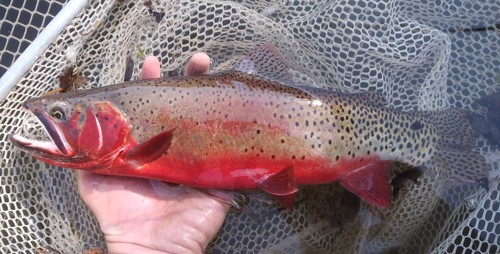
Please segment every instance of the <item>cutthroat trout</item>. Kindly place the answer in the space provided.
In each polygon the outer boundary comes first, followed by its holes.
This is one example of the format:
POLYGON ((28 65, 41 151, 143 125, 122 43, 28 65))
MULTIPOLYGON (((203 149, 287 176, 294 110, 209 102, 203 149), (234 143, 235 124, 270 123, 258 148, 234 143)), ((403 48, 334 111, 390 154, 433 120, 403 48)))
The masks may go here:
POLYGON ((20 135, 11 135, 14 144, 43 162, 65 167, 92 171, 103 174, 129 176, 160 180, 194 187, 235 190, 260 189, 274 196, 285 206, 291 206, 298 186, 333 182, 338 180, 342 185, 368 203, 381 208, 389 208, 392 194, 389 180, 391 161, 399 161, 414 166, 439 167, 448 178, 467 181, 478 181, 486 176, 486 165, 483 158, 472 151, 472 130, 463 112, 455 109, 431 112, 398 112, 387 107, 380 98, 367 93, 347 94, 287 83, 287 69, 274 47, 265 45, 250 53, 235 69, 208 75, 131 82, 110 86, 31 99, 24 103, 24 107, 37 117, 50 137, 50 141, 31 140, 20 135))

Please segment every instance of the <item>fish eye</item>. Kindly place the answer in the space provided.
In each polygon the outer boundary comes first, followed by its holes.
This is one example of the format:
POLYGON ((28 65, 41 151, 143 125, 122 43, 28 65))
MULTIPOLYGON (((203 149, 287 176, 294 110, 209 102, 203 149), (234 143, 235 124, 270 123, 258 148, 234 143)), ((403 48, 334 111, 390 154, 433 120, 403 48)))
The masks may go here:
POLYGON ((49 109, 49 114, 56 119, 63 121, 67 120, 66 119, 66 114, 64 109, 62 105, 58 104, 54 105, 49 109))

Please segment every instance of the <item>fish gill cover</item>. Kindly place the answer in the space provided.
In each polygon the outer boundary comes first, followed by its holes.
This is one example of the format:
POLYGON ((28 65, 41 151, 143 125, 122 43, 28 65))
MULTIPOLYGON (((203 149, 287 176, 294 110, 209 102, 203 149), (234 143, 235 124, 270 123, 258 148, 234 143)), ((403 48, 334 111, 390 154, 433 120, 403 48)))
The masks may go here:
MULTIPOLYGON (((428 2, 406 1, 279 1, 144 1, 90 1, 89 6, 81 12, 24 77, 0 105, 0 137, 2 164, 0 177, 1 229, 0 251, 7 253, 33 253, 56 250, 62 253, 78 253, 93 246, 105 247, 97 222, 80 199, 76 190, 73 172, 41 163, 15 149, 8 140, 8 134, 22 131, 35 137, 44 135, 21 108, 22 101, 61 87, 57 81, 67 67, 75 66, 73 72, 89 81, 78 86, 83 89, 121 82, 130 71, 126 66, 132 66, 133 79, 137 79, 144 54, 153 54, 161 58, 164 75, 180 75, 186 62, 195 51, 205 51, 213 58, 213 68, 218 70, 230 68, 255 47, 267 43, 273 43, 283 55, 295 82, 345 92, 373 91, 385 98, 391 108, 402 111, 443 109, 453 107, 462 108, 486 117, 495 110, 476 101, 497 91, 499 86, 498 27, 495 23, 499 7, 497 1, 438 1, 428 2), (76 64, 69 57, 77 51, 76 64)), ((292 211, 269 205, 266 196, 252 196, 248 207, 243 212, 230 212, 218 236, 211 244, 207 253, 379 253, 383 252, 416 253, 498 252, 500 237, 498 226, 500 199, 498 147, 493 146, 494 142, 480 138, 475 143, 492 165, 488 190, 476 185, 437 181, 434 174, 409 173, 393 180, 393 186, 397 189, 391 210, 380 210, 363 202, 337 184, 302 188, 292 211)), ((30 13, 37 19, 51 18, 45 13, 49 7, 58 8, 60 3, 40 1, 35 12, 33 6, 1 6, 12 16, 30 13)), ((0 35, 11 43, 2 49, 2 56, 19 54, 13 44, 30 39, 15 40, 14 35, 0 35)), ((0 24, 18 31, 27 26, 6 19, 0 24)), ((396 172, 405 165, 395 165, 396 172)))

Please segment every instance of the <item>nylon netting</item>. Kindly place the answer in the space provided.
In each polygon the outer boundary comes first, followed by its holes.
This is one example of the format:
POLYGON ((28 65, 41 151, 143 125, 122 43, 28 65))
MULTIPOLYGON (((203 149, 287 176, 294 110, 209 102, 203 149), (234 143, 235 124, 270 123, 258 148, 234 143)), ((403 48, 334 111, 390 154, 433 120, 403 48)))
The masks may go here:
MULTIPOLYGON (((153 54, 161 59, 165 75, 180 75, 187 60, 196 51, 205 51, 212 57, 214 69, 228 68, 256 46, 272 42, 283 55, 297 81, 315 86, 347 91, 376 91, 386 97, 392 107, 401 110, 424 110, 457 107, 483 113, 485 109, 473 102, 498 90, 500 69, 498 20, 499 6, 498 1, 294 1, 202 1, 188 0, 166 1, 154 0, 150 6, 140 1, 92 1, 54 42, 0 104, 0 141, 1 153, 0 196, 1 208, 0 249, 2 253, 33 253, 56 250, 62 253, 78 253, 93 246, 105 247, 97 222, 78 196, 73 171, 43 164, 14 148, 8 140, 8 134, 23 130, 34 135, 40 130, 28 119, 20 104, 24 101, 58 87, 57 77, 61 75, 64 68, 73 64, 73 54, 77 53, 75 70, 90 81, 81 89, 113 84, 123 81, 127 56, 135 63, 133 78, 137 79, 144 54, 153 54)), ((409 181, 402 186, 390 211, 380 211, 362 202, 335 183, 330 185, 306 187, 301 190, 295 208, 290 211, 267 205, 265 195, 252 196, 248 208, 241 212, 230 212, 217 238, 210 244, 208 252, 219 253, 458 253, 498 253, 500 238, 500 172, 498 151, 485 140, 478 140, 478 148, 488 159, 493 169, 488 190, 472 185, 437 182, 432 174, 426 174, 415 182, 409 181)), ((45 21, 34 26, 20 21, 0 21, 2 28, 41 30, 51 16, 43 5, 53 8, 61 8, 60 1, 40 1, 38 6, 10 4, 2 7, 11 15, 31 15, 45 21)), ((24 38, 20 31, 20 39, 14 34, 0 35, 6 45, 14 40, 14 45, 31 42, 33 38, 24 38)), ((23 46, 4 46, 1 57, 17 58, 23 46)))

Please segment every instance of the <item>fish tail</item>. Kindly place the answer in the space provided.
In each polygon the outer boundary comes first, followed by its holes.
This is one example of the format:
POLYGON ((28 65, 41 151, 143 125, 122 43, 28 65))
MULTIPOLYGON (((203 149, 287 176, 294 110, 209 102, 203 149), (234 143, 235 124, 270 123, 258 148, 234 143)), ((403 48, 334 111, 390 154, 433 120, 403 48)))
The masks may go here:
POLYGON ((469 119, 469 115, 466 111, 459 109, 448 109, 440 111, 423 112, 424 117, 428 118, 435 128, 438 135, 437 148, 430 163, 432 166, 436 167, 440 179, 454 180, 461 182, 471 182, 478 183, 487 189, 489 165, 486 162, 485 158, 476 150, 475 141, 475 134, 469 119))

